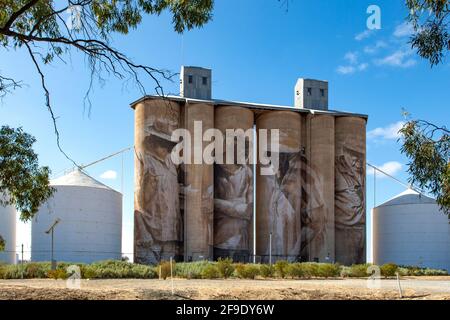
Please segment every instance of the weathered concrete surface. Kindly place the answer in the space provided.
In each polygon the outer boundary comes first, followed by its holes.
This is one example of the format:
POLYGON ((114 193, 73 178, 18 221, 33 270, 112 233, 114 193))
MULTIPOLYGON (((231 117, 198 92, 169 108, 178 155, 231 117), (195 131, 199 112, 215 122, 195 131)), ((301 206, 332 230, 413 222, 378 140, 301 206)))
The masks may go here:
POLYGON ((364 263, 366 259, 366 187, 365 179, 366 169, 366 122, 364 119, 355 117, 337 117, 335 121, 335 160, 335 229, 336 261, 342 264, 347 265, 358 263, 364 263))
POLYGON ((245 163, 239 165, 237 161, 232 164, 226 164, 227 150, 226 141, 217 141, 216 157, 220 157, 222 164, 215 163, 214 176, 215 194, 214 205, 214 257, 231 257, 236 261, 247 261, 252 251, 253 245, 253 173, 253 164, 249 163, 249 156, 253 156, 253 147, 250 151, 252 141, 245 137, 245 132, 253 140, 253 132, 254 116, 251 110, 239 107, 229 106, 215 108, 215 127, 226 137, 226 130, 241 130, 236 132, 237 136, 232 144, 235 160, 238 155, 236 145, 245 146, 245 163), (243 141, 241 145, 237 140, 243 141), (222 154, 218 151, 222 149, 222 154))
MULTIPOLYGON (((195 152, 203 154, 204 149, 208 143, 203 142, 203 144, 197 143, 192 143, 192 150, 191 154, 192 158, 191 164, 185 164, 185 194, 184 215, 185 219, 184 223, 185 239, 184 237, 185 260, 189 261, 204 260, 211 260, 213 257, 213 222, 214 200, 214 168, 213 164, 194 164, 194 156, 195 152)), ((194 126, 197 121, 201 123, 203 133, 209 129, 214 128, 214 107, 212 104, 200 103, 189 103, 184 106, 184 124, 191 134, 192 142, 195 138, 194 131, 194 126)))
POLYGON ((260 129, 278 129, 280 141, 279 155, 279 165, 275 175, 261 175, 261 159, 258 159, 258 163, 256 175, 257 192, 256 197, 256 255, 265 256, 262 261, 268 261, 269 253, 270 234, 272 234, 272 256, 276 259, 296 260, 300 257, 301 241, 301 184, 300 180, 301 168, 301 145, 300 141, 301 127, 301 118, 299 113, 285 111, 271 111, 257 117, 256 126, 259 141, 261 134, 260 129))
POLYGON ((334 117, 326 115, 308 115, 305 124, 305 129, 306 137, 302 137, 305 148, 305 155, 302 164, 302 257, 310 261, 327 262, 331 262, 335 260, 335 250, 334 195, 335 171, 334 161, 335 155, 335 122, 334 117))
POLYGON ((178 169, 171 160, 170 154, 175 144, 170 140, 172 132, 178 128, 180 120, 180 108, 177 103, 167 100, 148 100, 135 106, 135 112, 135 249, 135 262, 148 264, 166 260, 181 254, 182 232, 182 218, 180 214, 179 198, 178 169))

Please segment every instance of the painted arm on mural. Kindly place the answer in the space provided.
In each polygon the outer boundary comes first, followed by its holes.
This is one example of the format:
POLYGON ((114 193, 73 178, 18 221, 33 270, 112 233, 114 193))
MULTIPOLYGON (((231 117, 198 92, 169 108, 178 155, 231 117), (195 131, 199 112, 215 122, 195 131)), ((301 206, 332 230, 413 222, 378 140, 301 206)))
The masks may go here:
POLYGON ((237 219, 251 220, 253 211, 253 193, 252 172, 250 168, 246 167, 241 167, 236 171, 232 172, 222 172, 222 176, 217 178, 220 182, 220 189, 216 190, 216 198, 214 201, 215 211, 218 212, 222 215, 237 219), (245 184, 241 182, 245 180, 245 184), (246 186, 243 189, 242 186, 246 186))
POLYGON ((249 214, 252 209, 252 204, 247 203, 245 198, 239 198, 231 200, 216 199, 214 200, 215 210, 220 212, 222 214, 234 218, 249 220, 251 220, 251 214, 249 214))

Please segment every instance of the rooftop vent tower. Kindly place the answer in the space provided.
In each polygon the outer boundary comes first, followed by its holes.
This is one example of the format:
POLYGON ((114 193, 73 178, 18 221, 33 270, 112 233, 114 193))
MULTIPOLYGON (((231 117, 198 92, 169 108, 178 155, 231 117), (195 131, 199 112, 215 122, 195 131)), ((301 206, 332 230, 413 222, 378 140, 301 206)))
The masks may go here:
POLYGON ((182 66, 180 76, 180 96, 182 97, 203 100, 211 100, 212 84, 212 71, 213 70, 199 67, 187 66, 182 66))
POLYGON ((300 78, 297 82, 295 88, 295 108, 306 109, 324 110, 328 110, 328 81, 323 81, 310 79, 306 79, 300 78))

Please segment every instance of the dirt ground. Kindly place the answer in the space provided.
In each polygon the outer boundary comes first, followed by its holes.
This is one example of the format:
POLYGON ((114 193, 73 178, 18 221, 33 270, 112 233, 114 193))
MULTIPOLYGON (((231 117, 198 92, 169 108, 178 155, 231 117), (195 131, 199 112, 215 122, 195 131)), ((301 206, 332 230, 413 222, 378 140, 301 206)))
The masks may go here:
MULTIPOLYGON (((368 288, 368 281, 364 279, 306 280, 194 280, 174 279, 173 284, 174 295, 172 295, 172 280, 118 280, 82 280, 78 288, 69 287, 65 280, 0 280, 0 300, 15 299, 38 300, 42 299, 59 300, 123 300, 190 299, 201 300, 210 299, 239 300, 243 299, 262 300, 270 299, 281 300, 345 300, 349 299, 356 300, 400 299, 397 280, 381 280, 380 287, 373 289, 368 288)), ((406 278, 401 280, 403 299, 441 299, 450 300, 450 277, 428 277, 426 278, 406 278)))

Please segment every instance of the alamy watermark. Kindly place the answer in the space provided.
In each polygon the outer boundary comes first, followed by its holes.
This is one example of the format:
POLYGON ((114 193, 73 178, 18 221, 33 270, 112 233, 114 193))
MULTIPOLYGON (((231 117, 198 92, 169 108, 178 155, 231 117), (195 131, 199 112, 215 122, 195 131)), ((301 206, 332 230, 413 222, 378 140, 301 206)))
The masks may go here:
MULTIPOLYGON (((177 143, 171 154, 171 160, 175 165, 186 164, 227 164, 231 165, 238 164, 256 164, 253 150, 254 142, 254 129, 252 128, 246 130, 240 129, 226 129, 224 134, 220 130, 212 128, 208 129, 203 132, 203 126, 202 121, 194 121, 194 125, 193 136, 190 130, 181 128, 174 130, 171 137, 171 141, 177 143)), ((279 129, 257 129, 258 133, 257 137, 258 143, 258 162, 261 166, 260 175, 273 175, 277 173, 279 166, 279 129)))
POLYGON ((380 30, 381 28, 381 8, 377 5, 370 5, 367 9, 367 14, 369 14, 369 16, 366 23, 368 29, 371 30, 380 30))

